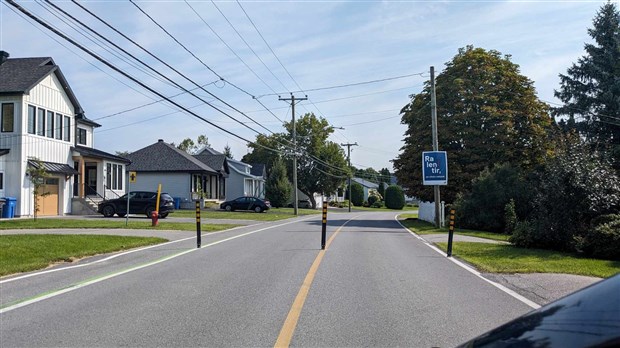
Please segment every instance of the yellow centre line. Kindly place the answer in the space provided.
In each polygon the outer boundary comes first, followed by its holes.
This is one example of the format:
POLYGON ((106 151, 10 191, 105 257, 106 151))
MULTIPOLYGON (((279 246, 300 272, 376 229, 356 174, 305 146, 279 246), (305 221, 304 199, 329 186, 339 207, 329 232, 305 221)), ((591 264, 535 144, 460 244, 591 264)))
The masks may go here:
POLYGON ((285 347, 289 347, 293 335, 303 307, 316 273, 325 254, 335 237, 347 223, 356 218, 356 216, 346 222, 334 232, 327 242, 324 250, 320 250, 308 272, 296 297, 288 314, 274 346, 278 348, 285 347))

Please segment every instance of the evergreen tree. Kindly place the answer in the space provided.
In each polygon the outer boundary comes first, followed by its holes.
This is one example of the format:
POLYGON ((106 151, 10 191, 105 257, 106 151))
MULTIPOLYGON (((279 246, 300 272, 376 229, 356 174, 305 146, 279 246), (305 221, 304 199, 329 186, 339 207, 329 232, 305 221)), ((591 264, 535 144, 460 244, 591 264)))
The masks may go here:
POLYGON ((232 152, 232 151, 229 145, 227 144, 224 149, 224 154, 227 158, 232 159, 234 159, 232 152))
POLYGON ((585 43, 585 55, 580 58, 567 71, 566 75, 560 73, 561 89, 555 91, 555 96, 564 102, 564 106, 554 109, 554 115, 567 115, 570 119, 565 123, 567 129, 576 129, 590 142, 610 145, 609 149, 620 146, 620 121, 618 117, 620 113, 620 14, 615 3, 608 2, 600 8, 593 21, 593 27, 587 31, 595 43, 585 43))
POLYGON ((286 205, 290 199, 291 193, 293 188, 291 184, 288 180, 286 167, 281 158, 277 158, 272 164, 271 171, 266 183, 266 196, 270 201, 271 205, 275 207, 282 207, 286 205))

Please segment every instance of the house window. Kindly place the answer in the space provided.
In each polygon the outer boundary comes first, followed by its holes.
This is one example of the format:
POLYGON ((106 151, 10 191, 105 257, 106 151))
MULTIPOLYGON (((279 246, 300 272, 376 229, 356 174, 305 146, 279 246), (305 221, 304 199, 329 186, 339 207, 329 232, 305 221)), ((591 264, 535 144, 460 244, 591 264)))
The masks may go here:
POLYGON ((122 190, 123 188, 123 174, 122 165, 116 165, 117 167, 117 178, 116 176, 117 182, 117 186, 118 190, 122 190))
POLYGON ((3 172, 0 172, 0 190, 3 190, 3 172))
POLYGON ((2 103, 1 120, 1 132, 14 132, 14 118, 15 120, 14 111, 14 103, 2 103))
POLYGON ((86 145, 86 130, 82 128, 78 128, 77 131, 77 140, 78 144, 82 145, 86 145))
POLYGON ((69 116, 64 116, 64 133, 63 131, 64 137, 64 141, 70 141, 71 137, 70 118, 69 116))
POLYGON ((47 137, 52 138, 54 137, 54 113, 51 111, 47 111, 47 133, 46 131, 47 137))
POLYGON ((62 140, 62 136, 63 126, 62 128, 63 122, 63 115, 57 113, 56 116, 56 127, 55 138, 59 140, 62 140))
POLYGON ((112 184, 112 166, 109 162, 106 166, 106 188, 109 189, 111 188, 112 184))
POLYGON ((31 105, 28 105, 28 133, 31 134, 36 134, 36 107, 31 105))
POLYGON ((37 113, 37 124, 36 122, 37 129, 37 135, 44 136, 45 136, 45 113, 46 111, 44 109, 38 108, 37 113))
POLYGON ((106 184, 107 189, 118 190, 122 190, 123 184, 123 166, 121 165, 107 163, 106 167, 107 171, 106 184))

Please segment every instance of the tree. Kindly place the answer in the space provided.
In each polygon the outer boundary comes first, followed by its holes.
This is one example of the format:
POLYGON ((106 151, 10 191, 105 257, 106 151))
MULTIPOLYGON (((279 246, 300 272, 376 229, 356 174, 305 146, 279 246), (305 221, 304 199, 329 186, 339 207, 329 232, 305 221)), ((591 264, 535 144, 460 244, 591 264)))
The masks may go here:
POLYGON ((386 185, 384 182, 380 182, 377 190, 381 197, 385 197, 385 193, 386 185))
POLYGON ((49 192, 43 192, 43 188, 45 184, 45 179, 49 176, 44 165, 38 158, 34 157, 30 157, 29 159, 33 165, 29 165, 26 171, 33 188, 34 210, 34 220, 37 220, 38 212, 40 211, 39 200, 40 197, 44 197, 50 194, 49 192))
MULTIPOLYGON (((484 168, 496 163, 507 162, 525 169, 533 168, 544 161, 544 156, 553 150, 553 137, 556 127, 546 105, 538 99, 532 81, 520 74, 518 65, 510 61, 510 56, 502 56, 500 52, 469 46, 460 50, 436 79, 439 149, 447 151, 450 175, 449 185, 442 189, 442 200, 453 202, 458 192, 464 192, 470 190, 472 179, 477 177, 484 168)), ((422 186, 421 155, 432 148, 430 97, 430 83, 426 82, 423 92, 413 96, 411 102, 401 110, 403 124, 408 125, 401 154, 393 161, 396 175, 400 184, 405 187, 409 196, 415 196, 425 200, 433 200, 433 190, 431 186, 422 186)))
MULTIPOLYGON (((314 198, 314 193, 330 194, 335 192, 344 181, 348 172, 344 151, 338 144, 328 140, 329 136, 334 130, 324 118, 318 118, 311 112, 300 117, 296 123, 297 141, 297 165, 298 189, 309 197, 312 207, 316 209, 316 202, 314 198)), ((247 144, 253 151, 243 157, 243 162, 270 163, 282 152, 292 157, 292 122, 285 122, 284 126, 288 133, 277 133, 270 136, 258 135, 254 144, 247 144)), ((292 159, 286 162, 289 177, 292 182, 292 159)))
POLYGON ((562 107, 554 109, 554 114, 560 116, 566 114, 569 118, 566 124, 568 129, 575 128, 590 142, 609 145, 607 148, 614 152, 616 156, 616 160, 620 160, 619 152, 620 142, 620 122, 617 118, 620 113, 620 14, 615 4, 611 2, 606 2, 597 13, 593 21, 593 28, 587 31, 595 43, 585 43, 585 55, 580 58, 567 71, 566 75, 560 73, 561 85, 560 90, 555 90, 555 96, 565 103, 562 107))
POLYGON ((270 201, 271 205, 277 208, 285 206, 290 200, 292 190, 292 186, 288 179, 285 165, 281 158, 277 158, 271 165, 271 172, 266 182, 266 196, 270 201))
POLYGON ((392 174, 390 172, 388 168, 383 168, 379 171, 380 177, 380 181, 389 184, 391 184, 391 178, 392 174))
POLYGON ((364 201, 364 193, 363 188, 360 184, 353 182, 351 185, 351 203, 355 206, 362 206, 364 201))
POLYGON ((180 144, 175 147, 190 154, 195 154, 200 148, 205 147, 210 147, 208 139, 205 135, 199 135, 195 143, 191 138, 187 138, 183 140, 180 144))
POLYGON ((224 154, 227 158, 232 159, 234 159, 230 146, 227 144, 224 149, 224 154))
POLYGON ((404 194, 402 188, 396 185, 390 185, 385 192, 385 206, 390 209, 402 209, 405 205, 405 201, 404 194))
POLYGON ((129 151, 117 151, 114 153, 118 156, 122 157, 126 157, 130 154, 132 153, 129 151))

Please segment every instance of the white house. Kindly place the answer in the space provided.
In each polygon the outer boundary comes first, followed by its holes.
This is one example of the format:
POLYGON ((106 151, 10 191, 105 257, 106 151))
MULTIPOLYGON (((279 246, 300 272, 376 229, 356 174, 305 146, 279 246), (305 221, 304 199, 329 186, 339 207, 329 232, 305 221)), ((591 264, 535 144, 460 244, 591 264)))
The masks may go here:
POLYGON ((125 167, 129 160, 95 149, 93 130, 100 125, 86 117, 76 97, 60 69, 50 57, 9 59, 9 53, 0 50, 0 197, 12 197, 17 198, 15 216, 30 216, 34 214, 33 187, 27 175, 27 168, 37 164, 32 158, 40 160, 50 176, 45 179, 44 191, 50 194, 40 198, 38 215, 55 215, 93 213, 88 207, 88 199, 114 196, 124 193, 125 181, 125 167))
MULTIPOLYGON (((244 196, 254 196, 260 198, 265 198, 265 172, 264 165, 257 166, 257 170, 253 170, 253 165, 232 159, 227 159, 228 166, 230 170, 229 176, 226 180, 226 199, 229 200, 244 196)), ((208 147, 203 148, 197 156, 206 155, 222 155, 217 151, 208 147)))

